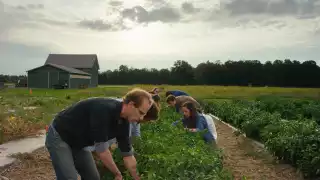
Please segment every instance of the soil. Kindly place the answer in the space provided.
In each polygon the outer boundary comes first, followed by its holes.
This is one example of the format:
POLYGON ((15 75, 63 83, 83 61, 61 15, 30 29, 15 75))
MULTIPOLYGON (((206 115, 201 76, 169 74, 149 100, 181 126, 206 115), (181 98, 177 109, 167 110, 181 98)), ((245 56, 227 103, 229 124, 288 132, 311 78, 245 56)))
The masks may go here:
POLYGON ((49 155, 45 148, 41 148, 31 153, 27 153, 14 155, 14 157, 18 159, 14 163, 7 167, 2 169, 0 175, 1 176, 9 178, 11 180, 22 180, 20 179, 27 180, 53 180, 56 178, 55 177, 51 162, 49 155))
POLYGON ((261 147, 256 145, 253 141, 247 138, 242 135, 237 135, 232 128, 231 128, 219 121, 215 122, 218 135, 218 146, 223 150, 224 154, 224 166, 232 172, 234 179, 238 180, 244 178, 252 180, 303 180, 302 176, 298 173, 296 169, 289 165, 285 164, 281 164, 276 161, 266 150, 261 147))

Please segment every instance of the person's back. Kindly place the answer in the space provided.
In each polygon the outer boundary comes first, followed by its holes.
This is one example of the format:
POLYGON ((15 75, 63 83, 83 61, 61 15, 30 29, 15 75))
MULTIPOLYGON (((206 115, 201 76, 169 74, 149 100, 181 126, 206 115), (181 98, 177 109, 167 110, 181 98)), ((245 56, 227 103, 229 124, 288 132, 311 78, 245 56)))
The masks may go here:
POLYGON ((173 95, 177 97, 180 96, 189 96, 187 93, 179 90, 173 90, 171 91, 167 91, 166 93, 166 97, 170 95, 173 95))
POLYGON ((188 102, 188 101, 193 103, 197 109, 201 109, 201 105, 193 98, 191 96, 187 96, 183 95, 181 96, 179 96, 175 98, 176 100, 176 107, 177 109, 181 107, 184 103, 188 102))
MULTIPOLYGON (((115 99, 111 98, 100 98, 90 98, 76 103, 57 114, 54 121, 54 126, 56 130, 64 141, 66 141, 71 147, 78 148, 82 148, 86 146, 93 145, 95 136, 104 137, 99 132, 98 134, 98 129, 93 129, 98 127, 101 131, 104 126, 106 132, 108 132, 109 136, 115 136, 117 131, 113 128, 117 126, 117 119, 121 119, 119 115, 121 110, 121 102, 115 99), (108 118, 104 119, 103 117, 109 115, 114 116, 114 118, 108 118)), ((129 123, 126 121, 124 121, 127 125, 129 128, 129 123)))
POLYGON ((210 115, 206 114, 202 114, 204 117, 207 123, 209 131, 212 135, 214 138, 216 142, 217 140, 217 133, 216 129, 215 124, 212 117, 210 115))

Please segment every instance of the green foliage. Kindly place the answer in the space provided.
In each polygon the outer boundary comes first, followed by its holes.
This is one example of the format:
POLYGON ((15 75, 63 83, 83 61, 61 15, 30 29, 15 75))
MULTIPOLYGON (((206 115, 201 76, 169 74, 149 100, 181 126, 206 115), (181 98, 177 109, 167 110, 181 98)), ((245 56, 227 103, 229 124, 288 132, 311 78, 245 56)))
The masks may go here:
POLYGON ((292 100, 286 101, 273 98, 273 101, 265 99, 250 103, 241 101, 226 101, 220 102, 211 101, 203 104, 207 111, 216 115, 225 121, 240 129, 242 131, 249 137, 255 139, 264 143, 267 149, 275 155, 279 159, 291 164, 301 170, 306 177, 320 177, 320 133, 319 126, 315 120, 315 118, 320 109, 314 109, 318 102, 314 101, 310 101, 292 100), (302 116, 310 111, 313 112, 312 115, 313 119, 307 119, 302 116), (284 119, 285 116, 290 117, 290 120, 284 119), (309 111, 305 111, 304 107, 307 106, 309 111))
POLYGON ((276 60, 273 62, 262 63, 257 60, 242 60, 232 61, 230 60, 223 63, 219 61, 210 61, 199 63, 195 68, 186 60, 178 60, 174 62, 173 66, 159 70, 154 68, 150 69, 144 68, 143 69, 131 68, 126 65, 122 65, 117 69, 104 71, 99 74, 99 84, 132 84, 136 83, 143 84, 171 84, 188 85, 192 84, 205 85, 225 85, 252 86, 263 86, 300 87, 320 87, 320 82, 316 80, 320 78, 320 69, 314 60, 302 62, 294 61, 287 59, 285 60, 276 60))
MULTIPOLYGON (((172 179, 189 180, 224 179, 222 180, 232 179, 229 173, 225 172, 222 163, 222 153, 218 150, 213 149, 212 145, 205 144, 201 137, 201 133, 193 133, 187 132, 180 127, 175 127, 171 125, 172 122, 180 118, 178 115, 171 112, 171 110, 164 108, 161 112, 161 121, 154 123, 142 124, 141 129, 142 135, 140 140, 134 142, 134 148, 138 164, 138 169, 143 179, 161 180, 165 179, 168 180, 172 179)), ((123 167, 122 160, 118 149, 114 154, 115 161, 119 164, 124 174, 124 179, 131 179, 130 177, 123 167)), ((108 172, 103 179, 112 179, 113 175, 108 172)))

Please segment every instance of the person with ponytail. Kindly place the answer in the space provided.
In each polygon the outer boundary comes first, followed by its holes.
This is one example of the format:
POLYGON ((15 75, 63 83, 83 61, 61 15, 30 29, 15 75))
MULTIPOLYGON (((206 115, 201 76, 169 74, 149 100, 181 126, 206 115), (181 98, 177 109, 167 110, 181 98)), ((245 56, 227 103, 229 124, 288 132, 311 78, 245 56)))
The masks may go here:
POLYGON ((187 102, 182 105, 181 109, 182 111, 184 116, 182 120, 183 126, 189 131, 193 132, 197 132, 205 130, 207 130, 207 131, 203 136, 203 140, 208 143, 213 143, 215 144, 217 140, 217 132, 212 117, 209 115, 201 113, 192 102, 187 102))

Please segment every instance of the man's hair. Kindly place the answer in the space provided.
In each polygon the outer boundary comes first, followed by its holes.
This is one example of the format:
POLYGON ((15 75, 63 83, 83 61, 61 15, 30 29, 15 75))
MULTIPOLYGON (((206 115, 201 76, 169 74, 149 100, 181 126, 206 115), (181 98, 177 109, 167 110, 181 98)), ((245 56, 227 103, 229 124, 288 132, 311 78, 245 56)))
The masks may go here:
POLYGON ((146 115, 145 115, 143 120, 146 121, 154 121, 158 119, 159 117, 159 115, 160 109, 156 102, 153 102, 152 106, 151 106, 146 115))
POLYGON ((131 90, 123 97, 123 101, 126 105, 127 104, 132 101, 135 105, 136 107, 140 107, 141 106, 144 99, 148 99, 150 104, 154 102, 153 101, 152 97, 150 93, 142 89, 138 88, 135 88, 131 90))
POLYGON ((166 100, 167 104, 168 103, 175 100, 177 98, 173 95, 169 95, 166 100))

